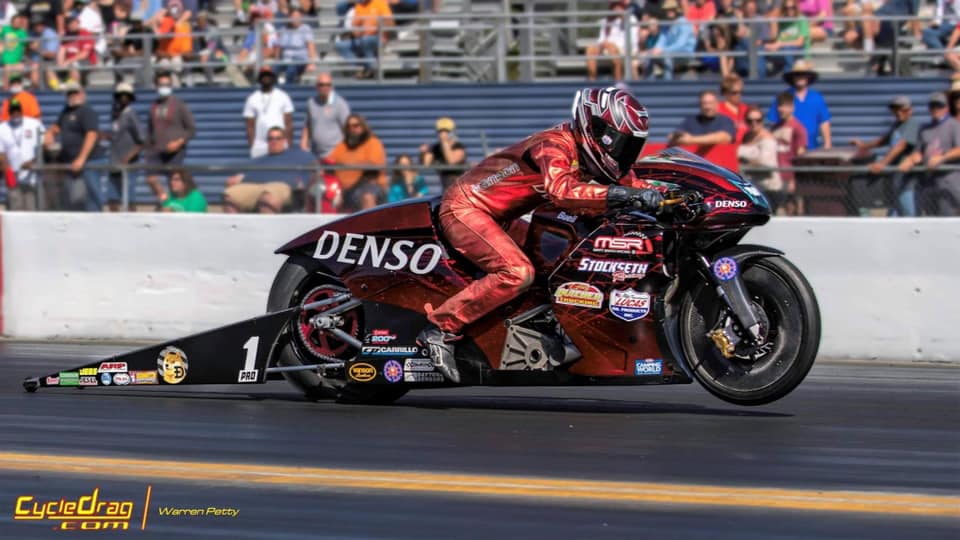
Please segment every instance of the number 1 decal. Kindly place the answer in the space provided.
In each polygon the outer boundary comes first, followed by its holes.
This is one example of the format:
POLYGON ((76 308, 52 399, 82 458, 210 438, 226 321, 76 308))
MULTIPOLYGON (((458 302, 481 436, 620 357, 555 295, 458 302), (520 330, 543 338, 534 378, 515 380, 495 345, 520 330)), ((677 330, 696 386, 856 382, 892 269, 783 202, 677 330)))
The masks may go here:
POLYGON ((251 336, 242 347, 246 351, 246 355, 243 370, 239 372, 238 383, 253 383, 257 382, 259 370, 255 369, 257 356, 259 345, 260 336, 251 336))

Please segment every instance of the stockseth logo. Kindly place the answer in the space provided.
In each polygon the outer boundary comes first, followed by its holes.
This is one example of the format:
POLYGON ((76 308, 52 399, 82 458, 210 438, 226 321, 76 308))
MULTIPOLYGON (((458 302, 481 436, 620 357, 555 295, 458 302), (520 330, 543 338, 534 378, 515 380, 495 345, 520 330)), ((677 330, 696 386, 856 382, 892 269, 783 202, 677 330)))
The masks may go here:
MULTIPOLYGON (((121 500, 115 501, 102 499, 99 487, 95 487, 91 494, 81 496, 76 499, 61 498, 60 500, 41 502, 31 495, 24 495, 17 498, 14 510, 14 521, 52 521, 57 523, 53 530, 78 531, 129 530, 135 509, 135 503, 131 500, 121 500)), ((152 486, 147 485, 140 530, 145 530, 150 501, 152 486)))

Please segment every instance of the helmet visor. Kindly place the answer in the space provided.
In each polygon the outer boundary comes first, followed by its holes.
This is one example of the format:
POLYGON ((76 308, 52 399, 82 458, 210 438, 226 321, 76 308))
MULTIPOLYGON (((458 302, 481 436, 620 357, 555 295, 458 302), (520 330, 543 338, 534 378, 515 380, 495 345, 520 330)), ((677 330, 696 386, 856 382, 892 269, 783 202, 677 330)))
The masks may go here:
POLYGON ((645 144, 645 138, 636 137, 619 132, 613 127, 601 122, 602 125, 593 125, 595 139, 602 149, 618 163, 620 176, 625 175, 636 161, 645 144))

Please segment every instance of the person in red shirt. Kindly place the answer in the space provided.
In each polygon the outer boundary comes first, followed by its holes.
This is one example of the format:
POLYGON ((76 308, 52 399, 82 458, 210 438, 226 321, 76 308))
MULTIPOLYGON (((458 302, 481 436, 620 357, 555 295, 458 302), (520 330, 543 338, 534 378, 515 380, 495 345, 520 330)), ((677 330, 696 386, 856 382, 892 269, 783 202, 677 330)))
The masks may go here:
MULTIPOLYGON (((97 56, 94 48, 95 44, 94 36, 89 32, 80 28, 79 21, 74 15, 67 20, 67 31, 62 40, 57 57, 57 66, 60 70, 69 69, 69 81, 79 83, 84 79, 81 74, 81 68, 97 65, 97 56)), ((57 90, 61 81, 51 77, 51 88, 57 90)))
POLYGON ((532 285, 535 270, 528 258, 505 231, 503 226, 548 201, 569 212, 584 215, 598 215, 609 209, 633 205, 648 213, 658 211, 663 200, 660 192, 632 176, 631 167, 640 154, 648 135, 648 116, 644 107, 627 91, 612 87, 582 89, 574 98, 571 121, 535 134, 486 158, 452 184, 443 196, 439 214, 440 228, 455 249, 487 274, 435 308, 425 304, 429 324, 417 338, 419 345, 427 347, 434 364, 452 383, 461 380, 454 360, 455 344, 463 328, 515 297, 532 285), (620 179, 629 179, 630 185, 619 185, 620 179))
MULTIPOLYGON (((794 158, 805 153, 807 149, 807 133, 805 127, 793 116, 794 108, 794 95, 788 91, 777 95, 776 102, 780 121, 772 126, 771 130, 777 142, 778 162, 779 167, 791 167, 794 158)), ((784 185, 784 192, 795 193, 795 180, 793 171, 781 171, 780 175, 784 185)))
POLYGON ((720 103, 718 109, 718 113, 728 117, 734 122, 736 129, 735 143, 739 144, 742 140, 747 131, 746 120, 746 115, 748 110, 748 106, 742 102, 742 97, 744 85, 743 81, 737 74, 731 74, 722 79, 720 88, 723 99, 720 103))

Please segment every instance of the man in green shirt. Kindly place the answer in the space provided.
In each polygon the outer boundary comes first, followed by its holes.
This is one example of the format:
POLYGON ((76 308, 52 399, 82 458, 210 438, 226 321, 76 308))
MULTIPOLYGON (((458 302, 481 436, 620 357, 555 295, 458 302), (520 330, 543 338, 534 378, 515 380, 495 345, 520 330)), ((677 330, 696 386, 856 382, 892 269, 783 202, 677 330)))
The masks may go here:
POLYGON ((767 57, 772 63, 774 73, 778 73, 786 67, 794 64, 797 59, 805 56, 810 40, 809 22, 798 10, 798 0, 784 0, 781 7, 783 20, 778 22, 778 31, 775 41, 764 46, 765 52, 772 54, 767 57))
POLYGON ((207 203, 201 192, 197 188, 189 171, 183 170, 179 170, 171 173, 169 180, 170 195, 162 205, 164 212, 194 212, 203 213, 207 211, 207 203))
POLYGON ((15 71, 22 71, 24 67, 23 62, 24 55, 29 37, 26 28, 26 17, 24 13, 17 13, 12 19, 10 25, 3 27, 0 31, 0 47, 2 47, 2 53, 0 53, 0 62, 2 62, 4 69, 4 89, 7 89, 10 74, 15 71))

